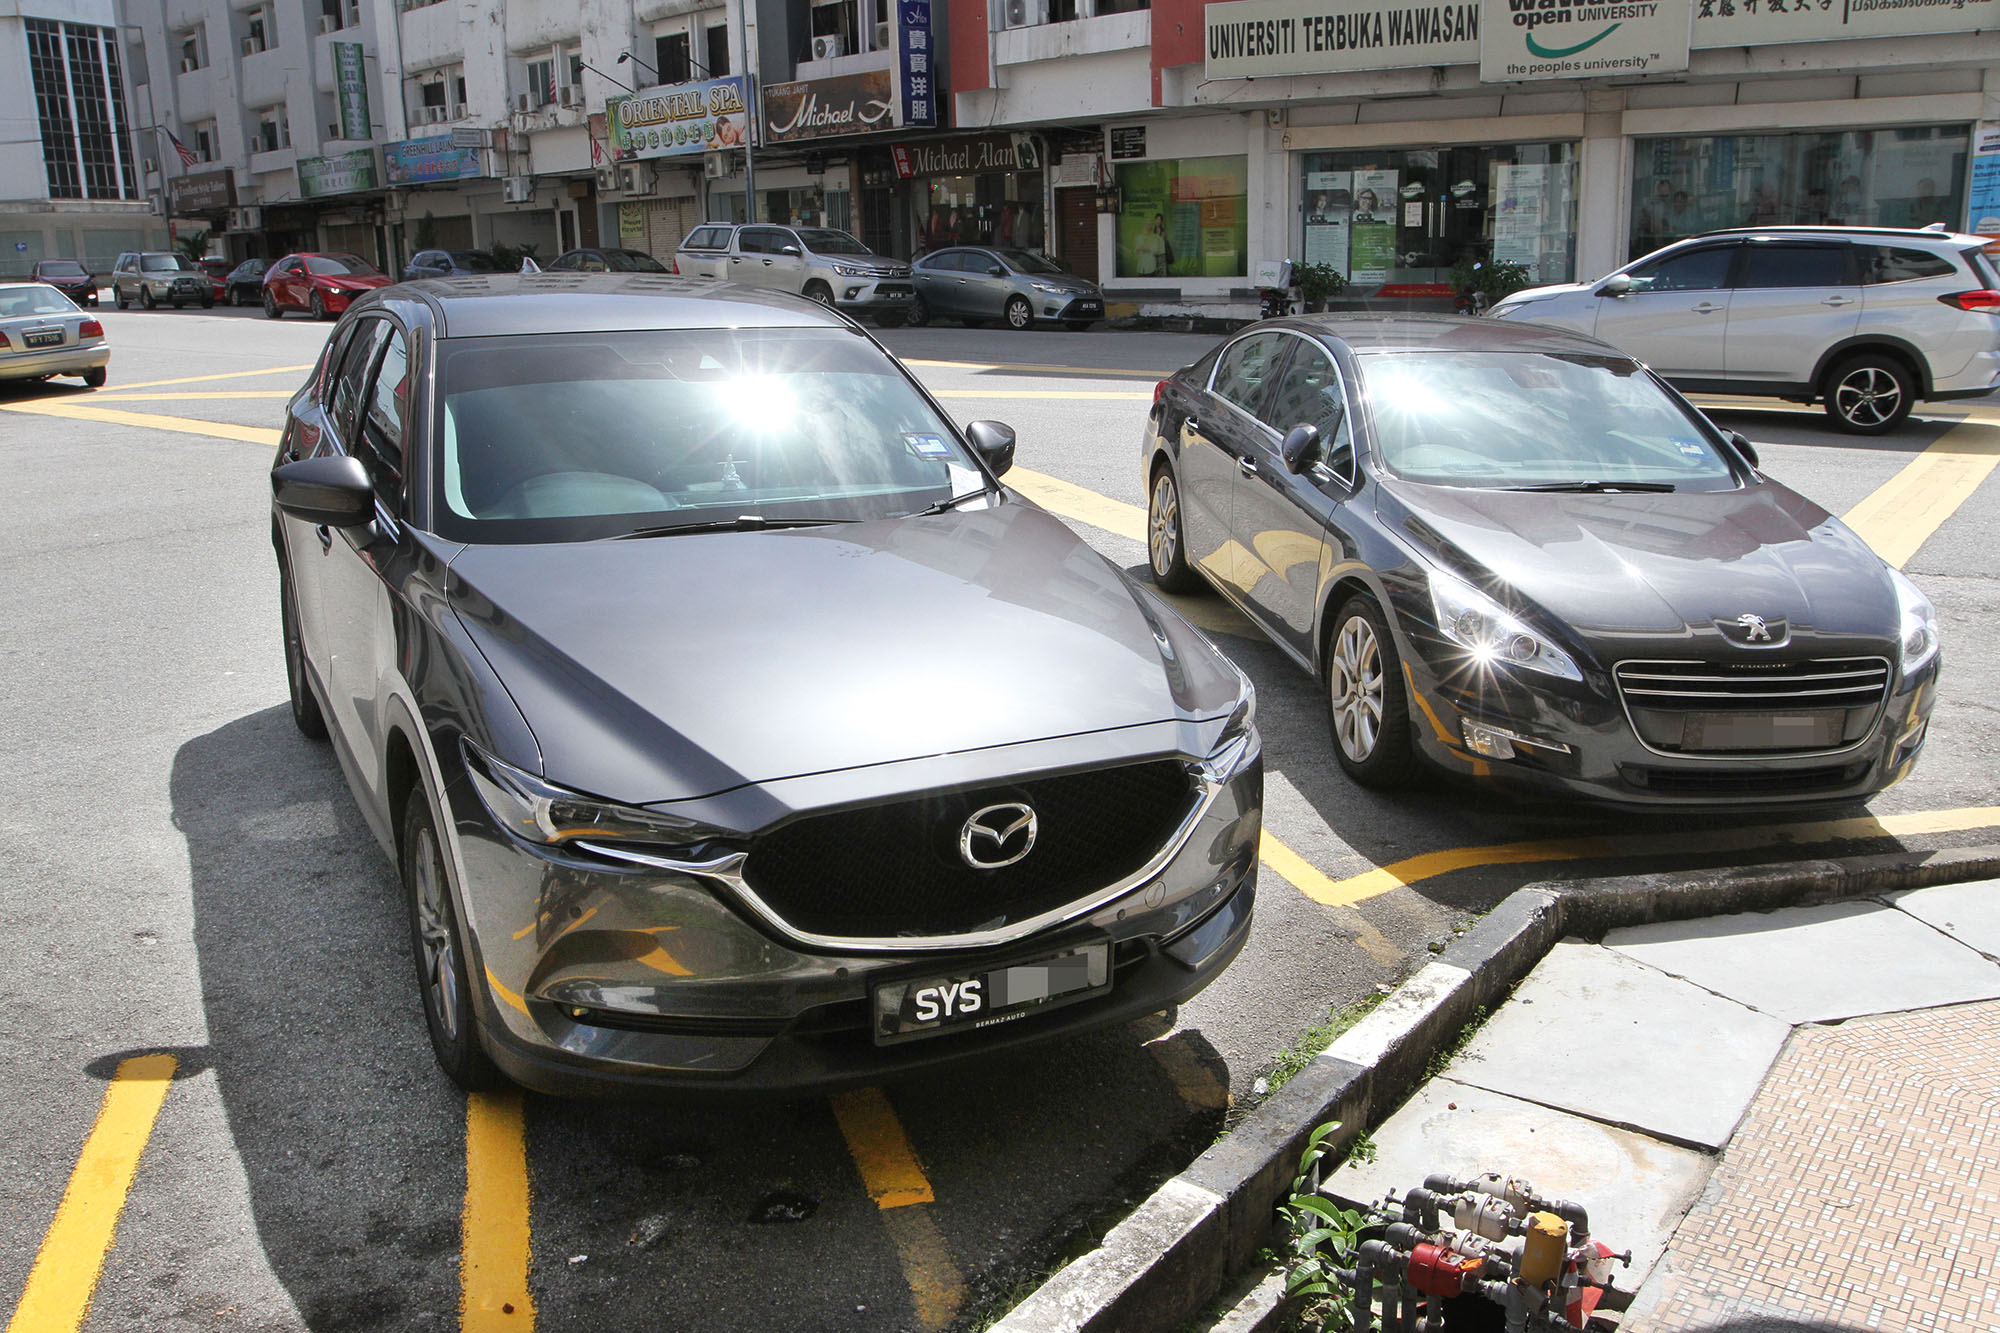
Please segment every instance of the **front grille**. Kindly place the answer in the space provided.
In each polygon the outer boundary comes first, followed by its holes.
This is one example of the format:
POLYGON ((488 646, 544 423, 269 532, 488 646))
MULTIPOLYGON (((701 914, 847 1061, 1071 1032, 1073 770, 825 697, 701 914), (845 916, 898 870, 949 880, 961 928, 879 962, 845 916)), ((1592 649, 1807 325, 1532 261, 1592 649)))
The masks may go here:
POLYGON ((878 282, 877 287, 877 294, 881 296, 898 297, 912 295, 914 290, 908 283, 900 282, 878 282))
POLYGON ((1193 781, 1181 763, 1167 760, 1032 779, 802 818, 761 837, 744 864, 745 881, 767 907, 794 930, 849 939, 963 934, 993 929, 1043 914, 1138 872, 1161 851, 1198 799, 1193 781), (986 806, 1005 801, 1023 801, 1038 815, 1035 847, 1019 863, 993 870, 974 870, 959 855, 958 837, 967 817, 986 806))
POLYGON ((1828 752, 1848 747, 1867 735, 1886 700, 1892 676, 1888 662, 1877 656, 1724 662, 1677 660, 1626 661, 1616 664, 1613 676, 1633 724, 1643 742, 1656 751, 1691 754, 1828 752), (1814 736, 1809 743, 1792 743, 1785 737, 1814 736), (1725 739, 1705 741, 1711 733, 1725 739))

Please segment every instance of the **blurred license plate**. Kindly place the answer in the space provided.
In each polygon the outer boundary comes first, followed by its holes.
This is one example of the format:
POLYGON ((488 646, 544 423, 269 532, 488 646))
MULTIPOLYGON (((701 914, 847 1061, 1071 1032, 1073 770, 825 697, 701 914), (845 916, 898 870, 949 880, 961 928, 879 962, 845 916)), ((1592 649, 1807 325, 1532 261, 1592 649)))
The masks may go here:
POLYGON ((63 340, 63 334, 60 330, 43 332, 33 332, 25 334, 23 339, 25 346, 32 348, 36 347, 59 346, 63 340))
POLYGON ((1075 309, 1080 313, 1101 313, 1101 307, 1097 300, 1080 300, 1075 303, 1075 309))
POLYGON ((1840 744, 1845 713, 1836 709, 1807 712, 1777 713, 1691 713, 1684 721, 1683 749, 1693 751, 1786 751, 1828 749, 1840 744))
POLYGON ((873 989, 874 1035, 880 1045, 1011 1021, 1046 1007, 1082 999, 1110 989, 1109 945, 1100 941, 1030 961, 879 982, 873 989))

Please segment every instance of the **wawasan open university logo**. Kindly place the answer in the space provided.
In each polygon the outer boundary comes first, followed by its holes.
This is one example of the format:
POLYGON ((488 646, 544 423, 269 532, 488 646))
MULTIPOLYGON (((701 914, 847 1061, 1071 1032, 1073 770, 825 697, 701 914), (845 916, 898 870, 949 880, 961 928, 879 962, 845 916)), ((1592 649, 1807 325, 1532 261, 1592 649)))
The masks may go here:
POLYGON ((1500 0, 1489 0, 1487 39, 1482 48, 1482 79, 1490 81, 1686 69, 1692 5, 1679 0, 1504 0, 1506 17, 1500 24, 1491 22, 1500 0))
POLYGON ((1628 18, 1651 18, 1659 7, 1657 3, 1585 4, 1574 0, 1509 0, 1513 26, 1526 29, 1525 46, 1529 54, 1546 59, 1561 59, 1579 54, 1597 45, 1618 30, 1628 18), (1547 45, 1537 37, 1537 28, 1554 29, 1548 36, 1558 41, 1547 45), (1563 38, 1581 38, 1570 43, 1561 43, 1563 38))

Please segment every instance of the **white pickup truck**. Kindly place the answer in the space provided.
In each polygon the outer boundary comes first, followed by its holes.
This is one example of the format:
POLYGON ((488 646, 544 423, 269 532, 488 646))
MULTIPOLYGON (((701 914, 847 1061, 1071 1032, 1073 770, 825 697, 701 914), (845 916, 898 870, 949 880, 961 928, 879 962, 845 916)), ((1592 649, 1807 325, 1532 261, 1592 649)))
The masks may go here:
POLYGON ((729 281, 802 295, 855 316, 868 315, 887 327, 903 323, 915 294, 909 264, 873 253, 848 232, 830 228, 777 225, 711 224, 692 229, 675 254, 674 270, 681 275, 729 281))

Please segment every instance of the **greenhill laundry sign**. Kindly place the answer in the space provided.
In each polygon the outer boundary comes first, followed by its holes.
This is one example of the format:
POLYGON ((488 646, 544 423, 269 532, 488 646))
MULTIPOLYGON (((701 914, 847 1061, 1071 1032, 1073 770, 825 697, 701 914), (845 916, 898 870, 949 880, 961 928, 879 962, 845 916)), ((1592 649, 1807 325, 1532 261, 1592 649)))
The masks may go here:
POLYGON ((1691 7, 1683 0, 1483 0, 1480 81, 1498 83, 1537 79, 1595 77, 1683 71, 1689 67, 1691 7))

